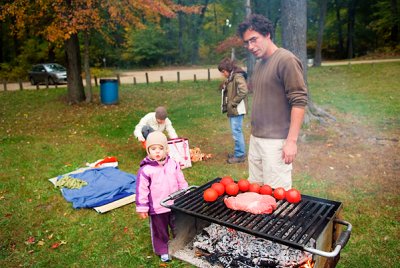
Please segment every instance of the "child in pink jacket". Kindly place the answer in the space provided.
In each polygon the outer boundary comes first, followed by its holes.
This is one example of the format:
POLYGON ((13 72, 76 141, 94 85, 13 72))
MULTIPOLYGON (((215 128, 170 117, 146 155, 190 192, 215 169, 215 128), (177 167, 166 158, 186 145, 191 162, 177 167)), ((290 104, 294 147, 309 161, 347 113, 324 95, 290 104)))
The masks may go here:
POLYGON ((168 254, 168 248, 169 234, 168 227, 170 227, 173 233, 175 228, 170 209, 160 205, 160 202, 171 194, 182 189, 187 188, 188 184, 185 179, 179 165, 176 161, 169 157, 167 139, 163 132, 155 131, 148 135, 146 142, 147 157, 141 161, 139 170, 137 175, 136 186, 136 211, 141 219, 145 219, 150 215, 151 238, 154 252, 161 257, 162 262, 167 262, 171 260, 168 254))

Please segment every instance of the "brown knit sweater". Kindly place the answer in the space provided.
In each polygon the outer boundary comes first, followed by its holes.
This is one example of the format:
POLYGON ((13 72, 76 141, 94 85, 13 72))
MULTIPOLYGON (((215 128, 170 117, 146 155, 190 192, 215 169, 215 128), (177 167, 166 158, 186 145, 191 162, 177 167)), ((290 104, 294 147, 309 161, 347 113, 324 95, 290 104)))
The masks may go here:
POLYGON ((287 137, 290 125, 290 116, 292 107, 306 107, 308 99, 307 89, 303 77, 303 68, 299 59, 289 51, 279 47, 268 59, 257 62, 251 80, 251 84, 254 92, 253 97, 251 122, 252 126, 252 135, 259 138, 286 139, 287 137))

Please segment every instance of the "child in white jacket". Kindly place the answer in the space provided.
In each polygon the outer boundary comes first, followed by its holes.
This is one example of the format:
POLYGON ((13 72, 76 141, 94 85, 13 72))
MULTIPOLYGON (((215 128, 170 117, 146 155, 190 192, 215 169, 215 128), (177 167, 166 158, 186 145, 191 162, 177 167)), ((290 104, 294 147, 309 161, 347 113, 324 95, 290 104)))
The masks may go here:
POLYGON ((133 135, 142 143, 146 140, 148 134, 154 131, 158 131, 162 132, 167 131, 168 137, 171 139, 177 138, 178 136, 174 128, 173 128, 171 120, 168 118, 167 111, 165 107, 160 106, 156 108, 155 112, 151 112, 145 115, 139 122, 135 127, 133 135))

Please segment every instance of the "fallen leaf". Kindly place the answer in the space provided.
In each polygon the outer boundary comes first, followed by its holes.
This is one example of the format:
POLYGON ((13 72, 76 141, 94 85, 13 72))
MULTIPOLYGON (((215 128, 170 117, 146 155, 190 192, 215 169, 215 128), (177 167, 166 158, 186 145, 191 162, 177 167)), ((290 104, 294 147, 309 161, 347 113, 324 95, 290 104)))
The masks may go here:
POLYGON ((46 243, 42 240, 41 240, 37 243, 38 246, 42 246, 46 243))
POLYGON ((51 246, 52 249, 54 249, 58 248, 61 244, 57 242, 52 245, 51 246))
POLYGON ((128 227, 124 227, 124 233, 127 233, 128 231, 128 227))
POLYGON ((51 234, 47 237, 50 241, 52 239, 54 234, 53 233, 51 234))
POLYGON ((28 238, 25 242, 27 244, 34 244, 35 242, 35 238, 32 236, 28 238))

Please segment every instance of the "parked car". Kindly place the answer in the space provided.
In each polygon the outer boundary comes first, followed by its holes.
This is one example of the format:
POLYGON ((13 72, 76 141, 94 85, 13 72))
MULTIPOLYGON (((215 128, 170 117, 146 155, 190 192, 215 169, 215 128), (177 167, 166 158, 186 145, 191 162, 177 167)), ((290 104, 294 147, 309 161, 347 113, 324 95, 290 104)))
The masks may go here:
POLYGON ((31 71, 28 72, 29 78, 30 81, 32 85, 35 85, 39 83, 51 84, 52 85, 58 84, 67 83, 67 73, 66 68, 59 64, 55 63, 46 63, 42 64, 37 64, 32 67, 31 71))

